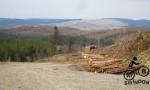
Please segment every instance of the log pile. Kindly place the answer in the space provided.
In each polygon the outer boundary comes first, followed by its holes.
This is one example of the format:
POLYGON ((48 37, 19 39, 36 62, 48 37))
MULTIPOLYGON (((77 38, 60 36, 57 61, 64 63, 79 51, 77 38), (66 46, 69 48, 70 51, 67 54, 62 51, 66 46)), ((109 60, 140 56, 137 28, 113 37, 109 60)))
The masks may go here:
POLYGON ((102 55, 87 55, 86 53, 86 57, 89 57, 87 58, 89 66, 89 71, 93 72, 104 73, 121 73, 127 70, 127 65, 126 65, 122 62, 123 61, 119 59, 115 59, 101 56, 102 55))

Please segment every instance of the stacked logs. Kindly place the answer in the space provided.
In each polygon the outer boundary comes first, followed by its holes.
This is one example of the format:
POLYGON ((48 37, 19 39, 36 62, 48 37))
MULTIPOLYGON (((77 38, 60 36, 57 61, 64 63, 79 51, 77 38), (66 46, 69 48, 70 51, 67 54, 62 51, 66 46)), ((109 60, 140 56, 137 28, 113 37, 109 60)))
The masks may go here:
POLYGON ((123 60, 117 59, 116 59, 105 57, 101 55, 95 55, 89 54, 91 55, 86 54, 85 56, 88 61, 89 67, 89 71, 91 72, 106 73, 121 73, 127 70, 127 65, 126 65, 121 61, 123 60))

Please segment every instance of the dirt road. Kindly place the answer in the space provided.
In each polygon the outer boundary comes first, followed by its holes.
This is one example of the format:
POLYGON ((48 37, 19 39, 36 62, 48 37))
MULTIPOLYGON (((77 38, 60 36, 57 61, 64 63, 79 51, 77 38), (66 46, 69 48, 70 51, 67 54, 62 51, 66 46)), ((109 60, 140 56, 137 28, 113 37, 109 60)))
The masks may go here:
MULTIPOLYGON (((69 68, 71 65, 72 64, 53 63, 0 63, 0 90, 150 90, 150 85, 136 84, 138 85, 124 85, 124 80, 123 75, 118 75, 102 74, 92 73, 81 71, 76 71, 69 68)), ((141 78, 140 76, 136 76, 135 80, 136 79, 145 79, 150 81, 150 77, 141 78)))

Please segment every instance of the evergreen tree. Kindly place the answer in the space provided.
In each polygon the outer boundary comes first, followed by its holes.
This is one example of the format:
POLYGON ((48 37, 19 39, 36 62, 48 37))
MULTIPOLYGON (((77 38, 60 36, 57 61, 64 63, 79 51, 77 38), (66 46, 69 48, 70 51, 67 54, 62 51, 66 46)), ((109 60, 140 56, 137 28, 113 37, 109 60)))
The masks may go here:
POLYGON ((56 27, 55 25, 53 34, 51 38, 51 40, 53 45, 54 51, 54 55, 56 53, 57 47, 57 46, 61 44, 61 38, 57 25, 56 27))
POLYGON ((57 26, 54 26, 54 31, 52 37, 52 41, 55 46, 56 44, 56 46, 61 44, 61 39, 59 31, 57 26))

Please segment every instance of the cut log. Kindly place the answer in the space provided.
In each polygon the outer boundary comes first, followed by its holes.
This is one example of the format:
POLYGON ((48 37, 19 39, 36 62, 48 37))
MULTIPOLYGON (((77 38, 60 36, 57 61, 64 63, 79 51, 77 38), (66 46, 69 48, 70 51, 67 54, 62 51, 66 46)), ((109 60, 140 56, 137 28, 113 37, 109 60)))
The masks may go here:
POLYGON ((100 55, 94 55, 90 54, 89 56, 89 54, 85 56, 89 57, 88 60, 90 69, 92 70, 89 70, 93 72, 96 71, 102 73, 118 73, 123 72, 127 70, 127 65, 126 65, 122 62, 123 61, 119 59, 107 58, 106 58, 100 55))
POLYGON ((120 60, 111 60, 107 61, 92 61, 89 63, 93 66, 97 66, 101 67, 110 65, 115 64, 121 62, 120 60))
POLYGON ((115 68, 108 70, 105 71, 105 73, 121 73, 126 71, 128 69, 125 67, 121 67, 119 68, 115 68))
POLYGON ((100 68, 107 70, 108 69, 118 68, 123 67, 127 67, 121 63, 119 64, 113 64, 108 66, 104 66, 100 68))

